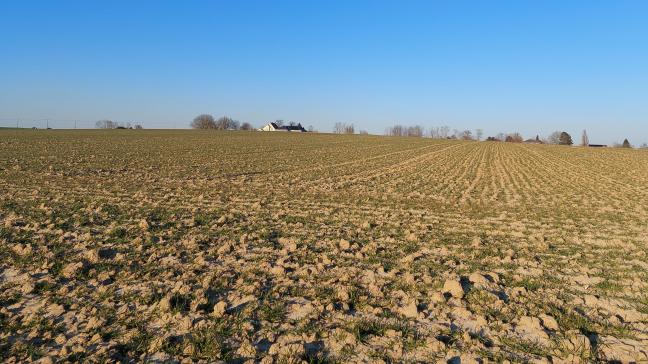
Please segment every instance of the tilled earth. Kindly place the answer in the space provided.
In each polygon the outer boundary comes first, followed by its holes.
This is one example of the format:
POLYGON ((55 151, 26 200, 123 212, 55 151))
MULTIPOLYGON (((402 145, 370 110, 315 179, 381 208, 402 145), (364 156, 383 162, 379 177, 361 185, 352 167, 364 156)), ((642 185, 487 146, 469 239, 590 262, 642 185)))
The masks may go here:
POLYGON ((42 361, 323 362, 540 362, 551 363, 608 362, 648 362, 648 152, 641 150, 593 149, 481 142, 434 141, 429 139, 242 132, 151 131, 28 131, 0 131, 0 358, 6 362, 42 361))

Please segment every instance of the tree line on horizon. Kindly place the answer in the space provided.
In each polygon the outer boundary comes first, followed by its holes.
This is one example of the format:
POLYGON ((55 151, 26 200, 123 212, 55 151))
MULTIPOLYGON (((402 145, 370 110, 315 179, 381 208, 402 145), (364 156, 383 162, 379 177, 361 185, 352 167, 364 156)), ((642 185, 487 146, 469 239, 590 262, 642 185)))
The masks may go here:
MULTIPOLYGON (((202 114, 195 117, 190 124, 191 128, 196 129, 230 130, 242 130, 244 131, 257 130, 250 122, 242 122, 233 119, 227 116, 224 116, 216 119, 210 114, 202 114)), ((278 126, 283 126, 284 124, 291 126, 295 126, 299 124, 293 121, 286 123, 283 120, 279 119, 272 122, 278 126)), ((315 131, 312 125, 308 127, 308 131, 313 132, 315 131)))
MULTIPOLYGON (((495 141, 515 143, 522 143, 526 141, 519 132, 506 133, 499 133, 493 136, 489 136, 484 139, 484 129, 466 130, 452 129, 448 126, 434 126, 427 129, 420 125, 408 126, 397 124, 385 130, 385 135, 389 136, 410 137, 425 137, 435 139, 444 139, 474 141, 495 141)), ((225 116, 216 119, 210 114, 202 114, 195 117, 190 125, 194 129, 233 130, 257 130, 250 122, 240 122, 229 117, 225 116)), ((532 139, 527 139, 526 142, 560 145, 575 145, 572 137, 567 131, 554 131, 546 137, 541 139, 539 135, 532 139)), ((333 134, 356 134, 354 123, 336 122, 333 127, 333 134)), ((587 132, 583 129, 580 146, 591 146, 587 132)), ((627 138, 621 143, 615 143, 613 147, 633 148, 627 138)), ((279 119, 273 122, 279 126, 284 125, 284 121, 279 119)), ((358 134, 365 135, 370 134, 365 130, 360 130, 358 134)), ((315 132, 314 126, 309 126, 308 131, 315 132)), ((289 122, 288 125, 297 125, 297 122, 289 122)), ((641 147, 648 148, 645 142, 641 147)))
POLYGON ((202 114, 195 117, 191 123, 191 127, 195 129, 204 129, 227 130, 252 130, 255 128, 248 122, 244 122, 242 123, 229 117, 225 116, 215 119, 212 115, 208 114, 202 114))
MULTIPOLYGON (((484 134, 482 129, 476 129, 474 132, 468 129, 464 130, 452 129, 448 126, 432 127, 426 131, 421 125, 407 126, 397 124, 386 129, 385 135, 390 136, 421 137, 426 137, 434 139, 444 139, 474 141, 481 141, 484 134)), ((545 138, 541 139, 539 135, 532 139, 525 140, 521 134, 517 132, 509 133, 499 133, 494 136, 490 136, 485 139, 487 141, 495 141, 515 143, 531 142, 541 144, 567 145, 568 146, 575 145, 572 137, 567 131, 554 131, 545 138)), ((587 131, 583 129, 580 146, 595 146, 590 143, 587 131)), ((633 148, 627 138, 621 143, 615 143, 613 147, 629 148, 633 148)), ((644 143, 640 148, 648 148, 648 144, 644 143)))
POLYGON ((134 125, 129 122, 125 123, 119 123, 108 119, 103 119, 105 120, 100 120, 95 123, 95 127, 101 129, 143 129, 142 125, 140 124, 134 124, 134 125))

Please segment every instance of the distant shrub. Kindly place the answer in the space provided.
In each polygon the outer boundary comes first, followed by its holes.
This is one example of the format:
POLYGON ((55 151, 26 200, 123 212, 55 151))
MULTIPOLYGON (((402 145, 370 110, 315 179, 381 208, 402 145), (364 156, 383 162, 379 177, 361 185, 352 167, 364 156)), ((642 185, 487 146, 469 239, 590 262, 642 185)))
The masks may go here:
POLYGON ((506 142, 517 143, 521 143, 523 142, 523 138, 521 134, 517 133, 512 133, 507 135, 505 140, 506 142))

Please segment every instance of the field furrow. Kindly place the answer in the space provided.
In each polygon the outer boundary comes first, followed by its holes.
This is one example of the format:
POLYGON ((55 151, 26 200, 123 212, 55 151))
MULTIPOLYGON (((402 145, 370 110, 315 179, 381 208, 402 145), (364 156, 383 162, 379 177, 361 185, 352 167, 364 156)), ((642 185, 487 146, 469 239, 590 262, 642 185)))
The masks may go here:
POLYGON ((604 362, 624 358, 629 362, 648 361, 648 187, 648 153, 643 151, 369 136, 283 133, 171 131, 0 131, 0 357, 7 362, 26 362, 48 357, 63 362, 130 362, 175 360, 185 362, 446 362, 458 357, 483 362, 604 362))

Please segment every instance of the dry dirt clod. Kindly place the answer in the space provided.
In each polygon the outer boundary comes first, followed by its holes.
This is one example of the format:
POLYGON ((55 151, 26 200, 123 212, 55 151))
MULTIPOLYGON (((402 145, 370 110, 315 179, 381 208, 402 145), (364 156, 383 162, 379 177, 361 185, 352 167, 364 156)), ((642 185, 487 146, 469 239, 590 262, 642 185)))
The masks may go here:
POLYGON ((544 331, 541 325, 540 320, 536 317, 522 316, 518 321, 515 328, 515 332, 521 336, 525 339, 529 341, 536 342, 544 345, 549 343, 549 338, 548 334, 544 331))
POLYGON ((542 324, 546 329, 554 331, 558 331, 559 327, 557 322, 554 318, 550 316, 545 314, 542 314, 538 316, 542 322, 542 324))
POLYGON ((459 280, 457 279, 449 279, 445 281, 442 289, 442 293, 449 296, 461 299, 464 295, 464 291, 462 286, 459 280))
POLYGON ((418 310, 416 302, 416 300, 411 299, 407 299, 407 300, 397 307, 397 312, 398 312, 402 315, 408 318, 417 318, 418 316, 418 310))

